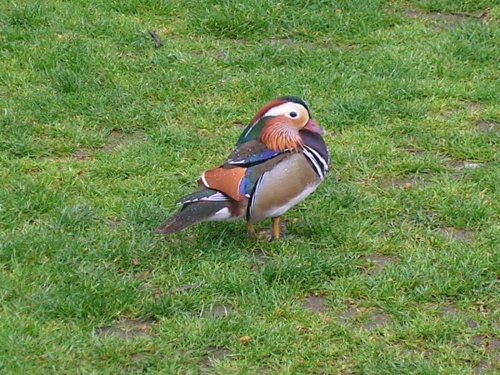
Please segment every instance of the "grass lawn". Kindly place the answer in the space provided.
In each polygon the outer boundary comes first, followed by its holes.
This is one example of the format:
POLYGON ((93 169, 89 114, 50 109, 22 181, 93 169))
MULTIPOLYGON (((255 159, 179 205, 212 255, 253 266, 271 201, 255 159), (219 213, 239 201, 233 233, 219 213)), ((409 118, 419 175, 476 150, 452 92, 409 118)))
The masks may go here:
MULTIPOLYGON (((499 182, 499 77, 500 3, 495 0, 449 0, 223 1, 7 0, 0 2, 0 374, 216 373, 221 374, 497 374, 500 355, 498 272, 500 267, 499 182), (176 209, 175 199, 194 190, 199 173, 223 161, 258 108, 271 98, 293 94, 307 100, 318 123, 327 131, 325 138, 331 154, 331 171, 317 192, 285 215, 285 238, 271 243, 247 237, 244 222, 204 223, 167 238, 151 230, 176 209), (163 45, 158 49, 148 31, 156 31, 163 45)), ((257 229, 269 228, 265 221, 257 229)))

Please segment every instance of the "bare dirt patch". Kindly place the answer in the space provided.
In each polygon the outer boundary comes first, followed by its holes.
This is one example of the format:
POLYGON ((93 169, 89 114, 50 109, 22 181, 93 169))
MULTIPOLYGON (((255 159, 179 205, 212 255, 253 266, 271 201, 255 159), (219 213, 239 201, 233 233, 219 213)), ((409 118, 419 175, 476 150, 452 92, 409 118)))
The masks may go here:
POLYGON ((353 324, 361 324, 361 327, 367 330, 372 330, 389 324, 392 320, 391 316, 380 309, 374 308, 359 307, 351 303, 347 309, 338 315, 337 321, 342 324, 346 324, 350 323, 353 324))
POLYGON ((413 348, 409 349, 403 349, 401 353, 403 357, 407 357, 414 358, 414 357, 427 360, 432 360, 433 353, 431 350, 422 348, 413 348))
POLYGON ((232 123, 232 125, 239 129, 244 129, 246 127, 242 121, 238 120, 232 123))
POLYGON ((474 112, 479 110, 482 108, 482 104, 479 102, 472 101, 470 102, 465 103, 465 107, 470 111, 474 112))
POLYGON ((268 40, 268 41, 270 45, 285 46, 293 48, 304 49, 309 49, 320 48, 323 46, 322 45, 315 43, 307 41, 303 41, 289 38, 281 38, 273 37, 268 40))
POLYGON ((195 56, 212 58, 216 60, 226 60, 229 56, 229 52, 225 50, 221 49, 209 49, 201 52, 197 51, 196 52, 192 52, 191 55, 195 56))
POLYGON ((439 114, 442 119, 447 120, 452 118, 456 116, 462 116, 465 109, 468 112, 476 113, 483 108, 483 104, 479 102, 472 101, 470 102, 465 102, 461 103, 463 107, 456 107, 448 108, 441 110, 439 114))
POLYGON ((200 317, 207 318, 214 318, 224 317, 228 315, 230 312, 232 310, 228 307, 224 305, 213 305, 206 309, 203 309, 200 314, 200 317))
POLYGON ((465 319, 464 321, 468 328, 473 329, 477 329, 480 325, 474 320, 465 316, 466 312, 465 312, 458 307, 452 304, 448 303, 442 304, 432 304, 431 309, 435 312, 437 312, 438 316, 442 318, 454 318, 465 319))
POLYGON ((477 375, 481 375, 483 374, 490 369, 490 365, 489 364, 486 360, 482 359, 483 360, 480 360, 478 364, 474 367, 473 372, 473 373, 477 375))
POLYGON ((449 168, 461 170, 462 169, 475 169, 479 168, 483 166, 483 164, 469 161, 458 160, 448 159, 444 159, 442 162, 445 166, 449 168))
POLYGON ((447 120, 451 118, 457 113, 460 111, 455 109, 453 110, 445 110, 441 112, 440 113, 440 117, 445 120, 447 120))
POLYGON ((153 298, 158 299, 164 296, 173 295, 182 293, 186 293, 201 287, 201 284, 186 284, 166 291, 158 288, 146 282, 140 286, 142 289, 151 290, 153 298))
MULTIPOLYGON (((272 236, 272 230, 271 228, 268 228, 261 230, 257 233, 257 237, 259 240, 270 241, 273 239, 272 236)), ((285 238, 289 236, 287 228, 283 220, 282 219, 279 225, 280 227, 280 237, 281 239, 285 238)))
POLYGON ((310 310, 319 313, 323 313, 327 311, 327 305, 326 307, 327 299, 327 298, 323 296, 314 295, 310 295, 308 296, 307 296, 303 303, 304 310, 305 309, 310 310))
POLYGON ((97 334, 101 336, 115 336, 125 340, 133 339, 139 337, 154 337, 150 331, 151 327, 156 321, 149 319, 137 318, 139 319, 126 319, 120 320, 108 326, 104 326, 97 329, 97 334))
POLYGON ((470 230, 454 228, 452 227, 445 227, 441 229, 442 234, 449 238, 454 240, 461 241, 469 243, 473 241, 474 239, 474 232, 470 230))
POLYGON ((491 337, 483 335, 475 335, 471 337, 470 342, 473 346, 482 348, 483 349, 491 353, 493 353, 499 355, 500 349, 500 339, 497 337, 491 337))
POLYGON ((141 143, 143 142, 145 137, 142 132, 138 131, 131 133, 125 133, 119 130, 112 130, 108 138, 108 142, 103 146, 101 148, 102 151, 109 152, 113 151, 116 149, 134 144, 141 143))
POLYGON ((440 305, 439 312, 442 317, 448 317, 455 316, 461 313, 460 309, 452 305, 448 304, 445 304, 441 306, 440 305))
POLYGON ((205 348, 206 354, 200 365, 200 373, 207 373, 212 372, 213 364, 214 361, 221 361, 231 354, 230 350, 228 348, 220 346, 208 346, 205 348))
POLYGON ((213 346, 208 346, 207 348, 206 346, 206 351, 209 357, 220 360, 224 358, 231 353, 229 349, 225 347, 213 346))
POLYGON ((122 224, 122 221, 118 219, 114 219, 108 218, 106 221, 109 226, 113 228, 115 228, 122 224))
POLYGON ((184 293, 198 288, 201 286, 198 284, 184 284, 186 285, 182 285, 169 291, 168 294, 173 294, 184 293))
POLYGON ((387 265, 395 263, 397 261, 397 257, 393 256, 378 254, 371 254, 366 257, 368 263, 365 268, 367 274, 372 275, 376 275, 380 273, 383 269, 387 265))
POLYGON ((88 158, 89 157, 89 153, 88 151, 83 149, 78 149, 80 150, 76 150, 73 154, 72 157, 77 160, 82 161, 88 158))
POLYGON ((270 258, 266 255, 264 251, 260 250, 254 252, 254 258, 250 265, 250 269, 255 272, 259 272, 263 267, 270 262, 270 258))
POLYGON ((498 132, 500 129, 500 123, 494 121, 478 120, 476 123, 476 128, 479 132, 488 133, 498 132))
POLYGON ((347 309, 339 314, 337 319, 339 323, 345 324, 352 320, 354 320, 360 314, 366 311, 368 309, 364 308, 359 308, 355 305, 350 305, 347 309))
POLYGON ((367 320, 363 325, 363 328, 369 330, 375 329, 382 326, 389 325, 392 320, 391 316, 384 312, 379 310, 374 310, 376 311, 371 311, 368 313, 367 320))
POLYGON ((485 22, 488 17, 488 9, 476 12, 471 13, 465 12, 441 12, 425 11, 417 9, 411 9, 406 12, 406 16, 413 19, 421 19, 432 22, 433 26, 439 29, 447 29, 455 27, 459 25, 463 22, 467 20, 475 20, 481 22, 485 22))
POLYGON ((412 156, 417 157, 421 157, 425 156, 425 151, 421 149, 415 148, 405 148, 405 152, 406 152, 412 156))
POLYGON ((467 319, 466 322, 467 326, 472 329, 476 329, 480 326, 479 325, 475 320, 471 319, 467 319))
POLYGON ((148 354, 144 352, 137 352, 139 353, 135 353, 130 356, 130 360, 133 362, 140 362, 148 358, 148 354))

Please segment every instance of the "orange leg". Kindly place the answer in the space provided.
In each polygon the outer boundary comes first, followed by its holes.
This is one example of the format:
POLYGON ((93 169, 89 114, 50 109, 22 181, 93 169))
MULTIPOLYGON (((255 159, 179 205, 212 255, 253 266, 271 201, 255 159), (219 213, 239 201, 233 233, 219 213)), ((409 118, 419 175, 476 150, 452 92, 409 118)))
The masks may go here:
POLYGON ((280 221, 280 217, 275 217, 273 218, 272 219, 272 233, 271 240, 278 239, 279 241, 280 237, 280 225, 279 227, 280 221))
POLYGON ((247 229, 248 233, 252 236, 256 236, 256 231, 254 226, 251 222, 247 222, 247 229))

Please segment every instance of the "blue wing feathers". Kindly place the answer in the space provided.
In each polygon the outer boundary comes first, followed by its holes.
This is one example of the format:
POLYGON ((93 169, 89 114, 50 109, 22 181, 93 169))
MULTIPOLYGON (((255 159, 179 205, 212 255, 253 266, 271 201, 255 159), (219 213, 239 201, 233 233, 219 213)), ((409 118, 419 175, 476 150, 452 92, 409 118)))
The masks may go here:
POLYGON ((280 154, 280 152, 267 149, 252 154, 234 155, 237 157, 231 158, 231 157, 226 161, 225 165, 243 166, 247 166, 263 162, 272 158, 280 154))

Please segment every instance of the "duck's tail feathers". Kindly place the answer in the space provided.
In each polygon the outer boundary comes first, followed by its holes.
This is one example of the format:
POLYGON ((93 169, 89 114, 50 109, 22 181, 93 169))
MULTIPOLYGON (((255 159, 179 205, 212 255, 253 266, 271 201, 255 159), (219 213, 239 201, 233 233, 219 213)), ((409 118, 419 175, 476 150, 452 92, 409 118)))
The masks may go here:
POLYGON ((176 213, 154 230, 157 232, 167 234, 175 233, 199 222, 212 219, 217 216, 217 213, 227 207, 227 199, 223 201, 221 200, 194 200, 184 204, 181 210, 176 213))

